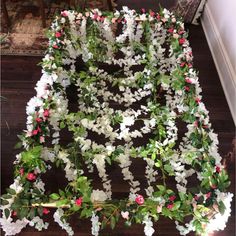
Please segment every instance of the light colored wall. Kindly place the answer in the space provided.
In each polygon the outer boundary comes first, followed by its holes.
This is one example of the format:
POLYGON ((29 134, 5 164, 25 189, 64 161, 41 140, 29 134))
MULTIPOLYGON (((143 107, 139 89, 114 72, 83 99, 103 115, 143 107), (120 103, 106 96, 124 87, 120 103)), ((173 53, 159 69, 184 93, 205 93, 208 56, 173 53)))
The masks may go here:
POLYGON ((236 0, 208 0, 206 4, 204 13, 201 21, 215 62, 221 81, 224 91, 235 123, 236 125, 236 0))

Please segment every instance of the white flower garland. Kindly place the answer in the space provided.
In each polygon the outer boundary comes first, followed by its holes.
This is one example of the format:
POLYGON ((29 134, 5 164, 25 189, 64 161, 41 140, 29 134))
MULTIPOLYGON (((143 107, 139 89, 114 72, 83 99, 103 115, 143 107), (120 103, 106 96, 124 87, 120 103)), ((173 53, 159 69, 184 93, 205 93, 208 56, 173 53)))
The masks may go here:
MULTIPOLYGON (((90 201, 95 205, 112 201, 112 185, 106 170, 107 163, 117 162, 125 179, 130 184, 130 192, 127 207, 135 202, 141 206, 145 201, 142 195, 138 195, 140 184, 134 177, 130 169, 132 157, 144 159, 147 163, 145 171, 148 186, 145 190, 148 200, 157 204, 156 214, 161 214, 163 209, 171 215, 188 197, 193 213, 193 219, 182 227, 176 220, 176 227, 182 236, 192 231, 199 231, 196 222, 200 216, 204 218, 211 210, 218 213, 211 217, 205 229, 207 231, 223 229, 230 214, 231 193, 221 192, 217 187, 218 179, 212 177, 225 174, 218 150, 218 140, 211 127, 207 110, 201 100, 201 90, 196 72, 192 67, 192 53, 182 22, 176 19, 174 15, 165 9, 160 13, 138 13, 125 7, 120 12, 116 12, 110 17, 105 16, 97 8, 84 14, 73 11, 63 11, 52 24, 48 51, 43 60, 43 73, 35 88, 37 93, 28 103, 26 108, 27 118, 27 128, 22 138, 22 143, 26 151, 17 155, 15 164, 20 166, 22 162, 28 163, 27 151, 33 150, 32 159, 36 157, 39 150, 37 146, 45 144, 47 136, 51 136, 52 148, 41 148, 37 167, 30 165, 29 173, 24 173, 24 165, 18 170, 19 175, 15 180, 5 200, 6 204, 2 206, 3 216, 0 220, 3 230, 9 235, 18 233, 28 224, 40 230, 49 226, 37 215, 30 221, 25 218, 13 222, 12 206, 16 198, 21 194, 25 187, 22 181, 34 181, 30 190, 33 197, 38 195, 34 191, 44 194, 44 184, 38 175, 51 168, 47 161, 63 163, 68 183, 75 187, 79 178, 84 174, 83 170, 71 160, 70 150, 60 146, 61 131, 65 126, 73 133, 74 149, 87 166, 89 172, 93 172, 95 166, 102 181, 104 190, 91 190, 90 201), (76 86, 78 94, 78 112, 70 112, 66 90, 72 84, 76 86), (193 196, 187 190, 188 178, 195 174, 207 192, 200 191, 193 196), (188 128, 178 147, 174 147, 178 140, 178 130, 176 124, 178 118, 182 118, 188 128), (179 197, 171 190, 167 190, 165 180, 168 175, 175 177, 179 197), (135 140, 151 133, 156 133, 156 139, 151 139, 143 146, 134 145, 135 140), (100 68, 94 62, 115 66, 123 72, 111 74, 100 68), (77 59, 80 55, 85 64, 89 65, 86 71, 77 72, 77 59), (91 131, 104 139, 106 144, 100 144, 91 139, 91 131), (119 19, 122 26, 122 31, 117 37, 113 31, 119 19), (164 185, 157 185, 159 193, 153 186, 159 176, 163 179, 164 185), (214 204, 208 206, 208 200, 213 196, 214 204), (116 50, 122 53, 121 57, 116 57, 116 50), (139 71, 134 71, 136 66, 144 67, 139 71), (117 92, 112 92, 111 87, 117 86, 117 92), (139 122, 141 127, 134 129, 134 125, 139 122), (126 109, 117 109, 118 104, 126 109), (198 143, 199 136, 204 141, 198 143), (224 213, 218 207, 225 208, 224 213), (165 97, 163 102, 159 96, 165 97), (175 202, 176 196, 180 199, 175 202)), ((65 211, 58 207, 53 219, 71 236, 75 233, 64 218, 65 211)), ((88 214, 92 222, 92 235, 98 235, 100 230, 99 213, 103 208, 100 206, 88 214)), ((151 236, 154 232, 151 214, 147 211, 142 217, 145 235, 151 236)), ((70 208, 77 211, 83 203, 83 195, 69 200, 70 208)), ((116 209, 129 224, 130 214, 129 209, 116 209)), ((62 191, 61 195, 53 195, 57 201, 66 194, 62 191)), ((226 184, 219 180, 220 184, 226 184)), ((83 188, 89 186, 84 184, 83 188)))

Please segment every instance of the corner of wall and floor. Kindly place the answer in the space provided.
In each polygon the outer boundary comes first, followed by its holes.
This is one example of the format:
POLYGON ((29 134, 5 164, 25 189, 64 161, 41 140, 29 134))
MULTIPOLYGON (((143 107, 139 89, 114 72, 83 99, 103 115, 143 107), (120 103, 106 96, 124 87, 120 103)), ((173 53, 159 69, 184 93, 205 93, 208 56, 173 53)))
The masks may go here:
POLYGON ((206 4, 203 16, 201 20, 202 26, 207 39, 220 79, 231 113, 236 126, 236 28, 234 24, 236 21, 236 15, 231 13, 236 11, 236 4, 235 0, 222 1, 216 0, 208 0, 206 4))

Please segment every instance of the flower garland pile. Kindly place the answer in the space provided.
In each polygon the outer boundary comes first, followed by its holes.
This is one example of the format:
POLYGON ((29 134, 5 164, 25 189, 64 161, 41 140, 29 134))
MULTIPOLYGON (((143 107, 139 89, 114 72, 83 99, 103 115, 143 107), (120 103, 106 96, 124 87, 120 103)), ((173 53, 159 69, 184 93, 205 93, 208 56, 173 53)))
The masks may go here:
POLYGON ((81 218, 92 218, 92 235, 99 235, 99 230, 107 225, 114 228, 120 217, 124 219, 127 225, 134 223, 143 223, 145 235, 150 236, 154 233, 153 222, 158 220, 161 216, 168 217, 174 220, 181 235, 185 235, 192 231, 202 235, 212 230, 223 230, 230 214, 230 203, 233 195, 225 191, 230 183, 218 152, 218 141, 209 124, 208 112, 203 104, 197 74, 192 65, 192 53, 182 22, 166 9, 156 13, 152 11, 139 13, 125 7, 120 12, 110 13, 103 13, 96 9, 83 14, 73 11, 64 11, 54 20, 49 33, 49 46, 48 51, 42 62, 43 74, 36 86, 37 95, 27 103, 27 128, 20 137, 24 150, 16 156, 15 167, 15 180, 2 197, 2 216, 0 222, 7 236, 17 234, 28 225, 34 227, 38 230, 47 229, 49 223, 43 222, 43 216, 49 213, 51 207, 55 207, 54 220, 70 235, 74 234, 67 220, 74 214, 79 214, 81 218), (130 184, 129 198, 118 201, 112 199, 112 184, 105 167, 112 163, 119 165, 125 180, 130 184), (54 163, 63 168, 69 185, 63 190, 47 195, 41 177, 54 163), (140 182, 133 177, 130 167, 133 158, 143 159, 147 163, 145 173, 147 180, 146 196, 140 195, 140 182), (67 89, 72 84, 77 87, 78 95, 78 112, 69 112, 67 89), (92 189, 91 180, 86 177, 82 166, 84 162, 91 173, 96 168, 103 184, 103 189, 92 189), (73 133, 73 142, 66 146, 60 144, 61 132, 64 128, 73 133), (187 131, 179 143, 178 130, 176 124, 179 119, 187 125, 187 131), (166 181, 169 175, 175 177, 177 191, 169 188, 166 181), (195 176, 199 184, 196 188, 187 188, 188 178, 195 176), (144 146, 137 146, 135 139, 145 137, 152 135, 144 146), (83 70, 78 70, 77 60, 80 56, 85 65, 83 70), (118 68, 114 73, 110 73, 105 69, 110 65, 118 68), (104 141, 98 144, 92 138, 95 133, 104 141), (122 32, 116 36, 114 31, 117 26, 122 26, 122 32), (161 179, 162 183, 157 184, 157 178, 161 179), (133 129, 138 123, 139 129, 133 129), (50 141, 52 147, 47 147, 50 141), (186 223, 186 217, 191 220, 186 223))

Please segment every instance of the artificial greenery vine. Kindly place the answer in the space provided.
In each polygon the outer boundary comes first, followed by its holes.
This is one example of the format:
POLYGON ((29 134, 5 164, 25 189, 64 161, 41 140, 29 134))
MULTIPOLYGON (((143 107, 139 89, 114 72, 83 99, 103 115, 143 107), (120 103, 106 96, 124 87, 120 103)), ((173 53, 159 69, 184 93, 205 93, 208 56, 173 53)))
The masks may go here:
POLYGON ((69 217, 77 214, 82 218, 92 218, 92 235, 98 235, 100 229, 109 225, 113 229, 121 217, 127 226, 137 223, 144 224, 144 234, 150 236, 154 233, 153 222, 164 216, 174 220, 181 235, 185 235, 192 231, 203 235, 212 230, 223 229, 230 214, 230 204, 233 194, 225 192, 230 183, 217 149, 218 140, 212 130, 207 111, 202 101, 197 75, 192 64, 192 53, 183 23, 167 10, 163 9, 157 12, 142 10, 141 14, 125 7, 120 12, 104 13, 96 9, 82 13, 71 11, 63 11, 54 21, 49 32, 49 47, 42 62, 43 74, 36 86, 37 96, 33 97, 27 105, 27 129, 19 136, 21 140, 17 147, 22 145, 23 149, 16 157, 14 182, 1 197, 3 214, 0 222, 7 236, 17 234, 28 225, 34 227, 38 230, 47 229, 48 223, 43 221, 43 216, 49 213, 51 208, 57 208, 53 219, 70 235, 75 234, 68 222, 69 217), (130 192, 128 198, 120 200, 112 198, 112 186, 105 168, 114 164, 120 166, 124 178, 130 186, 130 192), (42 176, 49 170, 53 164, 64 169, 68 184, 65 189, 61 189, 54 193, 45 192, 42 176), (146 162, 145 174, 147 181, 146 195, 140 193, 140 183, 134 177, 129 168, 133 159, 141 159, 146 162), (96 168, 101 179, 103 189, 92 189, 92 180, 85 176, 84 164, 90 173, 96 168), (78 111, 69 111, 68 92, 72 84, 78 92, 78 111), (60 143, 63 129, 72 133, 73 141, 65 146, 60 143), (188 128, 183 137, 179 137, 177 125, 179 120, 188 128), (188 178, 194 176, 199 185, 188 188, 188 178), (176 190, 168 187, 168 180, 171 176, 175 178, 176 190), (105 141, 100 143, 93 139, 91 132, 97 133, 105 141), (142 138, 147 142, 141 146, 135 143, 135 138, 142 138), (139 128, 132 129, 137 121, 141 124, 139 128), (116 68, 109 72, 109 66, 116 68), (152 135, 146 138, 147 133, 152 135))

